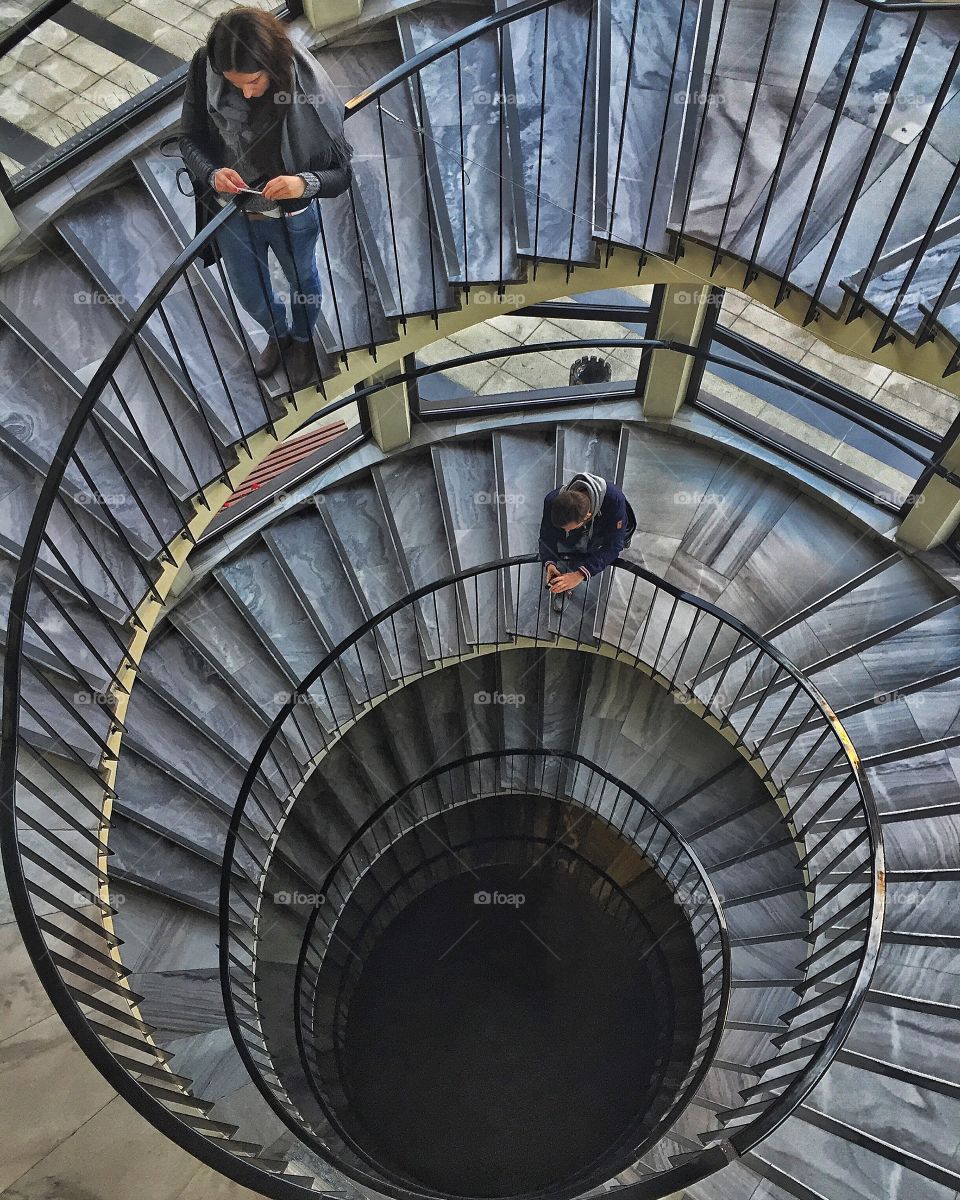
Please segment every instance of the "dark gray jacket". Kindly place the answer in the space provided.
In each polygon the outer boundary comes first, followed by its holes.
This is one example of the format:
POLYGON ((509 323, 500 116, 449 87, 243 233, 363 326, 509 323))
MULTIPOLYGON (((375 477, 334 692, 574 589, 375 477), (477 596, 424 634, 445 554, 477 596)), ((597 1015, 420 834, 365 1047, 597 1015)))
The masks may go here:
MULTIPOLYGON (((350 148, 343 135, 343 109, 330 83, 316 62, 307 52, 296 47, 294 58, 294 98, 287 106, 281 133, 281 158, 288 173, 301 175, 305 183, 304 197, 278 202, 282 209, 301 208, 305 198, 339 196, 351 183, 350 148)), ((228 156, 216 126, 207 109, 206 96, 207 57, 205 47, 195 53, 189 69, 182 110, 179 149, 193 182, 198 201, 198 228, 217 213, 216 202, 209 181, 212 171, 228 164, 228 156)))

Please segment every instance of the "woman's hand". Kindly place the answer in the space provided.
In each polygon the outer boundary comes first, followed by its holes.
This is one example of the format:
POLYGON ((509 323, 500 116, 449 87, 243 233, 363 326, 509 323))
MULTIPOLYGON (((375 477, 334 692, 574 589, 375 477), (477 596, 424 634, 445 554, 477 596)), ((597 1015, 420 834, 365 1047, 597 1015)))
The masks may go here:
POLYGON ((265 198, 273 200, 279 200, 296 199, 302 196, 305 190, 305 182, 299 175, 281 175, 270 180, 264 187, 262 193, 265 198))
POLYGON ((215 172, 213 180, 214 189, 218 192, 232 194, 236 193, 247 187, 241 176, 231 168, 221 168, 215 172))

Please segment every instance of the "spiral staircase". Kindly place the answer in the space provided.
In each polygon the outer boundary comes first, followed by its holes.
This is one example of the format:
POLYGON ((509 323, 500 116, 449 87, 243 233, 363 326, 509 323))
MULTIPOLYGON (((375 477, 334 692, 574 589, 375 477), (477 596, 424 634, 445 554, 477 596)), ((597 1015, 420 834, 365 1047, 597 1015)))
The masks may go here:
MULTIPOLYGON (((0 436, 4 594, 3 928, 10 1001, 0 1030, 4 1197, 305 1196, 666 1196, 699 1200, 958 1200, 957 902, 960 805, 960 573, 946 549, 911 551, 890 512, 696 408, 657 421, 638 398, 573 392, 544 404, 418 420, 399 444, 367 438, 218 537, 201 538, 225 500, 277 443, 313 415, 368 403, 374 427, 396 363, 447 332, 556 296, 635 283, 738 286, 865 355, 954 382, 960 327, 955 193, 960 11, 827 0, 818 5, 533 1, 392 6, 314 52, 343 94, 357 177, 348 195, 320 202, 323 310, 316 341, 316 384, 296 391, 284 371, 261 387, 251 369, 260 336, 236 306, 221 266, 202 254, 241 212, 227 207, 198 238, 169 153, 149 144, 54 215, 31 252, 0 272, 0 349, 6 382, 0 436), (507 1059, 485 1057, 457 974, 476 962, 436 943, 462 1043, 403 985, 424 931, 494 930, 502 954, 490 1004, 522 990, 551 955, 519 928, 520 909, 482 912, 475 897, 528 890, 532 912, 567 914, 548 928, 595 984, 578 1017, 516 1025, 589 1055, 591 1019, 602 1024, 604 1072, 549 1074, 546 1051, 519 1074, 533 1088, 525 1129, 490 1118, 457 1144, 507 1059), (579 469, 619 482, 639 518, 634 543, 615 567, 551 608, 534 558, 544 493, 579 469), (474 1069, 454 1090, 439 1069, 461 1055, 474 1069)), ((661 330, 643 343, 645 356, 689 353, 661 330)), ((940 462, 929 473, 946 489, 956 480, 940 462)))

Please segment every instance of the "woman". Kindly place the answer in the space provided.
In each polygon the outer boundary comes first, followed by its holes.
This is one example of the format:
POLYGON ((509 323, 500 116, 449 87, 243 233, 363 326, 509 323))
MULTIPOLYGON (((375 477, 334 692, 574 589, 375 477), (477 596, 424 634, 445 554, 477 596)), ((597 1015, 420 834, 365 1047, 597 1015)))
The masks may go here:
POLYGON ((283 24, 272 14, 241 6, 216 19, 205 45, 193 56, 184 97, 179 148, 204 205, 212 216, 211 198, 222 206, 230 196, 242 195, 245 215, 229 222, 217 239, 229 280, 243 308, 267 331, 269 340, 255 371, 261 379, 273 374, 282 363, 291 381, 300 386, 313 375, 312 331, 319 314, 322 290, 315 257, 320 218, 313 198, 339 195, 351 185, 350 148, 343 138, 342 107, 331 84, 314 59, 292 43, 283 24), (272 250, 289 284, 291 296, 290 317, 270 282, 269 254, 272 250))

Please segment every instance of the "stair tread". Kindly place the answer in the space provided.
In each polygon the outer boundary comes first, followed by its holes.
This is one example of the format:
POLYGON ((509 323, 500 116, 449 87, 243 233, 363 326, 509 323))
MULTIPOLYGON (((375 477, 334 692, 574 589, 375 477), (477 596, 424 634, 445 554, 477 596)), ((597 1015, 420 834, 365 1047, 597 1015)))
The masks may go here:
POLYGON ((543 11, 513 22, 504 29, 505 64, 504 89, 508 98, 508 132, 513 135, 512 152, 518 160, 515 200, 521 251, 537 259, 595 263, 592 208, 596 121, 596 52, 598 35, 596 19, 590 0, 567 0, 549 9, 549 25, 543 11), (545 34, 548 48, 545 81, 542 63, 545 34))
MULTIPOLYGON (((430 135, 426 143, 429 182, 438 208, 446 215, 446 228, 441 231, 450 282, 487 283, 519 278, 520 266, 517 254, 509 143, 505 123, 495 102, 499 89, 499 67, 496 35, 487 33, 462 47, 461 59, 468 86, 458 87, 456 56, 449 54, 422 69, 413 88, 415 98, 422 86, 425 111, 421 116, 430 135), (462 96, 463 126, 461 130, 458 107, 451 111, 450 98, 462 96), (499 217, 491 226, 489 216, 495 211, 499 217), (463 162, 461 158, 461 134, 464 138, 463 162), (456 121, 446 115, 456 110, 456 121)), ((407 59, 491 13, 484 4, 462 4, 453 9, 423 8, 397 18, 403 48, 407 59)))
MULTIPOLYGON (((422 182, 423 162, 409 88, 405 83, 394 87, 381 99, 380 112, 375 104, 352 113, 344 130, 354 149, 353 167, 366 207, 391 294, 383 299, 389 316, 455 308, 455 301, 444 270, 442 253, 427 194, 422 182)), ((403 55, 397 40, 391 39, 313 51, 346 102, 402 63, 403 55)))

